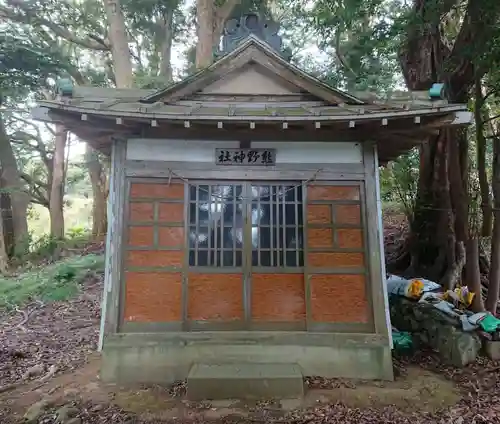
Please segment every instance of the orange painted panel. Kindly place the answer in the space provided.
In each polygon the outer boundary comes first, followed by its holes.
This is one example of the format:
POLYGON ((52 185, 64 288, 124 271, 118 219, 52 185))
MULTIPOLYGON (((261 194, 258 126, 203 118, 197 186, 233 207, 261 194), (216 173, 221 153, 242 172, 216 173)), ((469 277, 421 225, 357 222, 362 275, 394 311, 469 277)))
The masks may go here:
POLYGON ((154 243, 154 226, 129 226, 128 241, 128 245, 130 246, 145 247, 150 246, 152 247, 154 243))
POLYGON ((207 320, 230 321, 243 319, 244 315, 243 298, 243 278, 241 274, 200 274, 190 273, 188 281, 188 318, 191 320, 207 320))
POLYGON ((173 322, 182 320, 182 276, 180 273, 144 272, 127 272, 125 275, 125 283, 126 291, 125 295, 124 316, 124 321, 143 322, 173 322))
POLYGON ((364 268, 364 257, 363 253, 357 253, 325 252, 310 252, 308 255, 308 262, 309 266, 314 267, 341 268, 364 268))
POLYGON ((137 222, 142 222, 153 221, 154 217, 154 207, 153 203, 147 203, 131 202, 129 206, 130 212, 130 221, 137 222))
POLYGON ((308 231, 308 246, 312 248, 333 248, 333 230, 330 228, 310 228, 306 231, 308 231))
POLYGON ((127 257, 127 267, 153 267, 182 266, 183 262, 183 251, 136 251, 129 251, 127 257))
POLYGON ((158 236, 159 240, 159 246, 164 247, 169 247, 184 246, 184 227, 159 227, 159 232, 158 236))
POLYGON ((337 200, 360 200, 360 194, 359 187, 355 186, 351 186, 333 185, 330 186, 326 185, 309 185, 307 195, 309 200, 328 200, 332 201, 337 200))
POLYGON ((365 277, 362 275, 312 275, 310 279, 311 295, 311 313, 313 321, 319 322, 340 323, 367 323, 369 320, 369 307, 366 294, 365 283, 365 277))
POLYGON ((338 229, 336 233, 337 233, 337 241, 340 248, 363 248, 363 233, 361 229, 338 229))
POLYGON ((332 205, 314 204, 309 204, 307 207, 307 222, 313 224, 328 224, 332 223, 332 205))
POLYGON ((132 183, 130 189, 130 198, 142 198, 165 199, 177 199, 181 200, 184 199, 184 184, 174 183, 169 184, 167 182, 163 183, 132 183))
POLYGON ((306 310, 305 305, 304 274, 257 274, 253 273, 252 278, 251 311, 252 320, 257 321, 301 321, 305 320, 306 310))
POLYGON ((361 224, 361 210, 360 205, 335 205, 335 220, 336 224, 340 224, 359 225, 361 224))
POLYGON ((159 203, 159 222, 184 222, 184 203, 159 203))

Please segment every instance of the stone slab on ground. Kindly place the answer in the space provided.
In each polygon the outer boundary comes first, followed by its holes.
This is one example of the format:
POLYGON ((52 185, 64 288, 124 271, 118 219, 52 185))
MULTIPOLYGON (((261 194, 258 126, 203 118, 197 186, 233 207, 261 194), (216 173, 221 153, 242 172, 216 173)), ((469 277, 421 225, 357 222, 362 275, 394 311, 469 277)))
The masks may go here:
POLYGON ((484 351, 488 358, 489 358, 496 361, 496 360, 500 360, 500 341, 492 341, 486 340, 484 341, 483 342, 483 347, 484 351))
POLYGON ((247 363, 241 364, 194 364, 190 371, 187 382, 187 397, 191 400, 232 399, 289 398, 298 398, 304 396, 304 388, 303 377, 300 367, 296 364, 269 364, 247 363))

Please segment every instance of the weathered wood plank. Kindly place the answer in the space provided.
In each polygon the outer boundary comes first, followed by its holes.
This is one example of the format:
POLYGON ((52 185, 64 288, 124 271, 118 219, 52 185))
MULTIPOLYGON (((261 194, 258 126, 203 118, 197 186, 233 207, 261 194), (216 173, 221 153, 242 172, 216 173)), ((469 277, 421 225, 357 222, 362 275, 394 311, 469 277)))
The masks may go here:
POLYGON ((206 163, 147 161, 137 161, 127 160, 126 165, 126 175, 132 177, 154 177, 158 178, 181 177, 187 179, 238 179, 275 180, 285 179, 294 180, 306 180, 310 179, 323 180, 331 180, 356 181, 363 180, 365 176, 362 164, 309 164, 305 165, 295 164, 287 164, 277 165, 271 168, 263 167, 228 168, 206 163))
POLYGON ((376 333, 388 338, 391 330, 386 319, 386 306, 384 296, 384 289, 385 279, 383 274, 381 244, 380 224, 378 211, 377 196, 378 190, 376 176, 379 170, 376 166, 375 153, 376 146, 372 143, 365 143, 364 147, 365 157, 365 188, 366 210, 366 229, 368 233, 368 244, 369 272, 371 287, 371 292, 375 329, 376 333))
POLYGON ((120 299, 122 272, 122 260, 123 210, 125 203, 125 168, 126 140, 119 139, 114 141, 112 148, 111 163, 110 189, 108 199, 108 228, 106 242, 106 254, 105 277, 102 304, 101 324, 99 342, 99 350, 102 349, 103 341, 106 336, 117 332, 119 323, 120 299))

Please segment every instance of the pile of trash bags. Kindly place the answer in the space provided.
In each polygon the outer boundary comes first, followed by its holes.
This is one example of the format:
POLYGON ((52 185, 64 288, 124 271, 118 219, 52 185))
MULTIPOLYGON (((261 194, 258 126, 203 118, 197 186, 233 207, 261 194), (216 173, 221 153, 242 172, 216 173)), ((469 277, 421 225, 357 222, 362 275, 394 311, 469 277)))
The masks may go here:
MULTIPOLYGON (((475 294, 469 291, 466 286, 456 288, 455 290, 442 291, 441 286, 435 282, 423 279, 407 279, 393 275, 388 275, 386 280, 387 284, 387 290, 389 295, 402 296, 422 303, 426 303, 431 305, 447 315, 455 319, 461 324, 462 330, 466 332, 473 331, 478 331, 483 338, 500 341, 500 320, 487 312, 474 313, 468 309, 472 302, 475 294)), ((395 348, 396 344, 397 331, 393 331, 393 337, 395 348)))

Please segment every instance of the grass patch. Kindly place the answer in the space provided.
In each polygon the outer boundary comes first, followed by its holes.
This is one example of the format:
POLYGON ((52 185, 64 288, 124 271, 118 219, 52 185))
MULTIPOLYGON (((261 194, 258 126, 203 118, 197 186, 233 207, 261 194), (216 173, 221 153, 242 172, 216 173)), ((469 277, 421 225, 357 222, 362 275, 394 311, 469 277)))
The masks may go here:
POLYGON ((0 308, 7 308, 13 305, 21 305, 33 299, 39 299, 45 302, 63 300, 67 299, 75 295, 79 291, 81 283, 92 273, 104 271, 104 255, 87 255, 67 258, 49 265, 25 272, 15 277, 0 277, 0 308))

